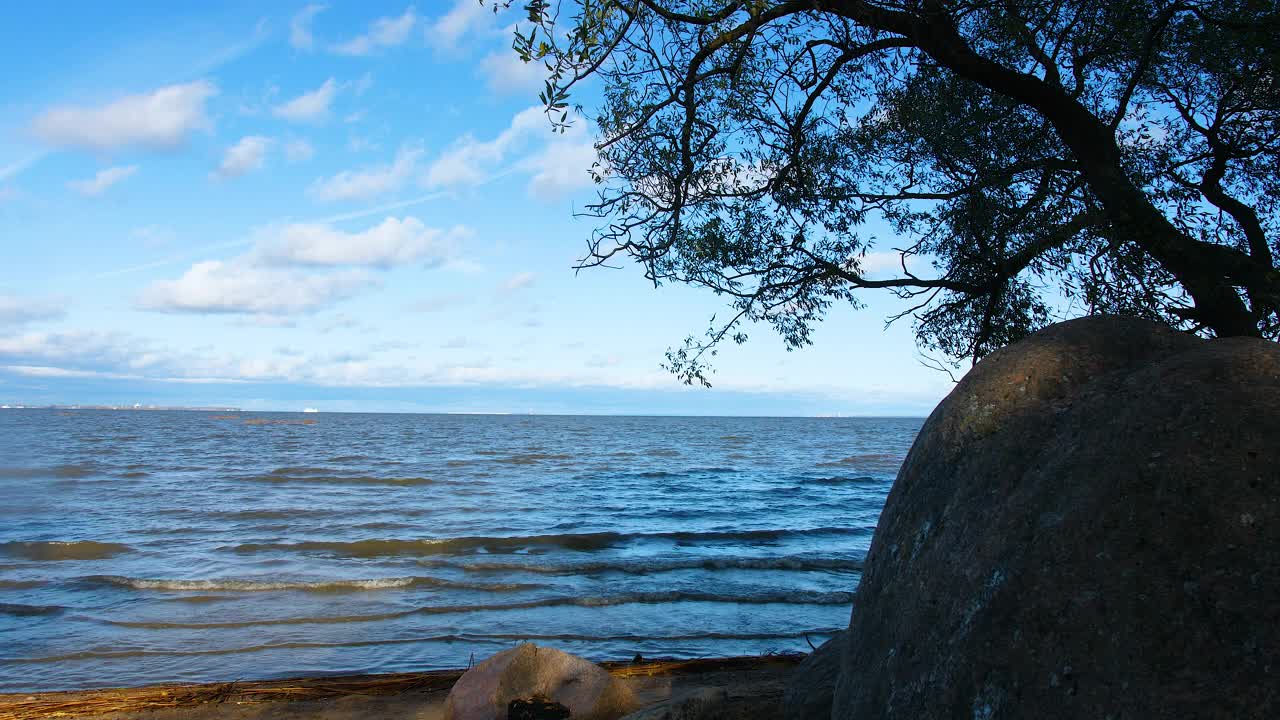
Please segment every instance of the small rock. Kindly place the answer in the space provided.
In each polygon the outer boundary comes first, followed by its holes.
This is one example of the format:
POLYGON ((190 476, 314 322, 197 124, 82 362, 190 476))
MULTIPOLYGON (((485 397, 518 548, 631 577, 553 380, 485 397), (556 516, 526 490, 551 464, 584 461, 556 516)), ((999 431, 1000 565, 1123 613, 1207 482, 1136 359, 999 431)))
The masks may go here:
MULTIPOLYGON (((596 664, 561 651, 526 643, 499 653, 469 669, 455 684, 446 700, 444 720, 511 720, 517 716, 509 714, 513 701, 540 698, 566 707, 574 720, 615 720, 635 708, 637 704, 629 688, 596 664)), ((535 715, 530 717, 559 717, 535 715)))

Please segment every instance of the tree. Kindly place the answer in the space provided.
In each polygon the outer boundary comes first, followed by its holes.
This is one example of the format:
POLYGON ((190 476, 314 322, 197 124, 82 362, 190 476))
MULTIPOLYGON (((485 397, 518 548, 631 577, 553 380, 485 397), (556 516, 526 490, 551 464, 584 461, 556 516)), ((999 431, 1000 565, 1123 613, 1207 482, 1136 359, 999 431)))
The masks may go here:
POLYGON ((768 323, 792 349, 809 343, 812 328, 836 302, 859 305, 859 291, 882 289, 912 301, 909 311, 919 344, 953 359, 978 358, 1070 312, 1141 315, 1204 336, 1280 337, 1280 178, 1280 11, 1272 0, 534 0, 525 4, 528 22, 516 30, 514 48, 524 60, 545 62, 549 77, 542 99, 560 132, 571 122, 570 92, 594 76, 604 88, 597 114, 599 199, 585 211, 601 220, 582 267, 630 256, 654 283, 675 281, 704 286, 730 299, 734 316, 668 354, 669 367, 687 382, 705 381, 706 361, 725 338, 743 342, 746 321, 768 323), (897 273, 869 270, 868 252, 883 256, 886 243, 897 253, 897 273))

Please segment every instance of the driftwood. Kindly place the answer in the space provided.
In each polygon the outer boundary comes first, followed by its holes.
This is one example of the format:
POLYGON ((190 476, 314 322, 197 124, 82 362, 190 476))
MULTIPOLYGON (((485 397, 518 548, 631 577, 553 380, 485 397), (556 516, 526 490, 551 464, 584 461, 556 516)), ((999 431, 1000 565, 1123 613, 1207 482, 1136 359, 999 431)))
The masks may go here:
MULTIPOLYGON (((428 672, 277 680, 60 692, 0 694, 0 720, 39 720, 186 707, 220 703, 249 704, 314 700, 352 696, 383 696, 414 692, 427 693, 448 691, 464 670, 442 670, 428 672)), ((685 675, 797 664, 803 655, 779 654, 762 656, 684 660, 659 659, 601 663, 614 677, 685 675)))

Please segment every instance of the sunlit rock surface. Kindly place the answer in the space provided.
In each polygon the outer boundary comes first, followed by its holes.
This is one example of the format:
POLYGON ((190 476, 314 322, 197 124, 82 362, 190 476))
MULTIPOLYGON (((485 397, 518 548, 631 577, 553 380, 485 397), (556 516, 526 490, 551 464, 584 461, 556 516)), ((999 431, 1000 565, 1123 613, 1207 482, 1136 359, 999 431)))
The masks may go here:
POLYGON ((884 509, 857 594, 831 718, 1268 718, 1280 716, 1280 345, 1253 339, 1198 340, 1141 320, 1095 317, 1058 324, 984 359, 933 412, 909 454, 884 509))
POLYGON ((601 667, 584 659, 558 650, 527 643, 499 653, 472 668, 457 681, 446 700, 445 715, 446 720, 507 720, 510 703, 514 700, 539 696, 567 706, 574 720, 615 720, 635 708, 636 703, 630 690, 601 667))

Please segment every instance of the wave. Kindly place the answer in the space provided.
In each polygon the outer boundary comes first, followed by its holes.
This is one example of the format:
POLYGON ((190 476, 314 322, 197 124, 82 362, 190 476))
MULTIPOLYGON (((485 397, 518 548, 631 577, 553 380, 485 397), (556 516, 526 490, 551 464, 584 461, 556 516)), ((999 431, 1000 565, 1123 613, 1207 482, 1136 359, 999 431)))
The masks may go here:
POLYGON ((423 567, 453 568, 471 572, 523 572, 552 575, 584 575, 611 572, 641 575, 690 569, 709 570, 729 570, 748 569, 802 571, 818 570, 837 571, 862 571, 862 560, 847 558, 786 556, 782 557, 746 557, 688 558, 619 560, 581 563, 529 564, 514 562, 464 562, 445 560, 418 560, 423 567))
POLYGON ((100 620, 114 626, 148 629, 205 629, 308 624, 338 624, 387 621, 417 615, 435 615, 525 610, 548 607, 580 607, 584 608, 607 607, 632 604, 664 604, 685 602, 745 604, 752 605, 775 604, 800 605, 847 605, 852 603, 854 592, 793 591, 768 591, 747 595, 728 595, 690 591, 664 591, 629 593, 604 596, 566 596, 512 603, 428 606, 401 611, 377 614, 277 618, 237 621, 187 622, 100 620))
POLYGON ((237 595, 175 595, 169 597, 159 598, 156 602, 194 604, 224 602, 233 601, 239 599, 237 595))
POLYGON ((904 456, 896 453, 866 453, 847 456, 839 460, 817 463, 817 467, 832 467, 856 465, 883 468, 897 469, 904 460, 904 456))
POLYGON ((373 521, 349 526, 350 528, 360 530, 399 530, 414 529, 420 527, 420 525, 407 523, 387 521, 373 521))
POLYGON ((166 516, 186 518, 194 520, 218 520, 239 521, 262 520, 293 520, 323 518, 348 517, 350 513, 337 509, 297 508, 285 508, 230 510, 218 510, 202 508, 169 508, 155 511, 166 516))
POLYGON ((586 480, 598 478, 602 476, 621 479, 631 478, 650 479, 677 478, 719 474, 730 474, 740 472, 737 468, 729 467, 695 467, 677 470, 656 470, 621 472, 613 470, 607 466, 602 468, 596 468, 589 472, 583 472, 576 475, 575 479, 586 480))
POLYGON ((9 615, 21 617, 44 616, 52 615, 61 613, 65 608, 60 606, 44 605, 31 605, 7 603, 0 603, 0 615, 9 615))
POLYGON ((863 484, 879 483, 883 481, 870 476, 859 476, 855 477, 833 476, 835 477, 813 478, 806 478, 801 481, 805 484, 828 485, 863 484))
POLYGON ((11 590, 28 589, 42 586, 47 583, 42 580, 14 580, 0 579, 0 590, 11 590))
POLYGON ((191 515, 231 520, 292 519, 345 516, 343 512, 336 510, 310 509, 304 508, 280 509, 222 510, 203 510, 193 511, 185 509, 167 514, 178 515, 191 515))
POLYGON ((631 634, 613 635, 562 634, 466 633, 404 638, 394 638, 330 643, 322 642, 282 642, 240 647, 199 650, 147 650, 85 651, 52 656, 13 659, 8 662, 27 664, 62 662, 93 659, 120 659, 151 656, 193 656, 243 654, 276 650, 309 649, 334 649, 434 643, 483 643, 506 644, 519 641, 560 642, 621 642, 630 643, 655 642, 793 640, 812 637, 825 638, 840 632, 843 628, 816 628, 800 631, 765 633, 732 633, 714 632, 651 636, 631 634))
POLYGON ((575 459, 575 455, 565 454, 532 452, 521 454, 512 455, 505 457, 495 458, 490 462, 525 465, 551 461, 561 462, 575 459))
POLYGON ((352 485, 383 485, 408 486, 431 485, 441 481, 423 477, 406 477, 396 478, 390 477, 301 474, 274 474, 254 475, 239 478, 243 481, 280 484, 287 483, 333 484, 352 485))
POLYGON ((80 578, 81 582, 140 590, 180 592, 214 592, 219 591, 242 592, 295 591, 324 593, 365 591, 422 587, 499 592, 513 592, 545 588, 544 584, 528 583, 484 583, 455 581, 423 576, 341 580, 319 580, 217 579, 190 580, 137 578, 109 575, 97 575, 80 578))
POLYGON ((711 474, 728 474, 740 472, 735 468, 729 467, 696 467, 683 470, 675 471, 643 471, 630 474, 629 476, 648 479, 659 478, 686 477, 689 476, 711 474))
POLYGON ((90 541, 12 541, 0 544, 0 554, 33 561, 94 560, 107 558, 133 551, 130 546, 117 543, 90 541))
POLYGON ((332 468, 321 467, 299 466, 287 466, 271 470, 267 475, 325 475, 334 472, 332 468))
POLYGON ((75 479, 88 477, 96 473, 96 468, 86 464, 65 464, 51 467, 0 467, 0 479, 25 479, 54 477, 52 478, 75 479))
POLYGON ((432 539, 373 539, 354 541, 304 541, 289 543, 247 543, 220 548, 242 553, 281 551, 292 552, 320 552, 345 557, 370 557, 455 554, 480 552, 507 553, 541 547, 551 547, 584 552, 604 550, 634 541, 671 540, 682 543, 714 542, 718 541, 773 542, 789 538, 817 535, 862 535, 869 531, 864 528, 817 528, 813 529, 770 529, 735 531, 680 531, 645 533, 628 533, 608 532, 497 537, 478 536, 432 539))

